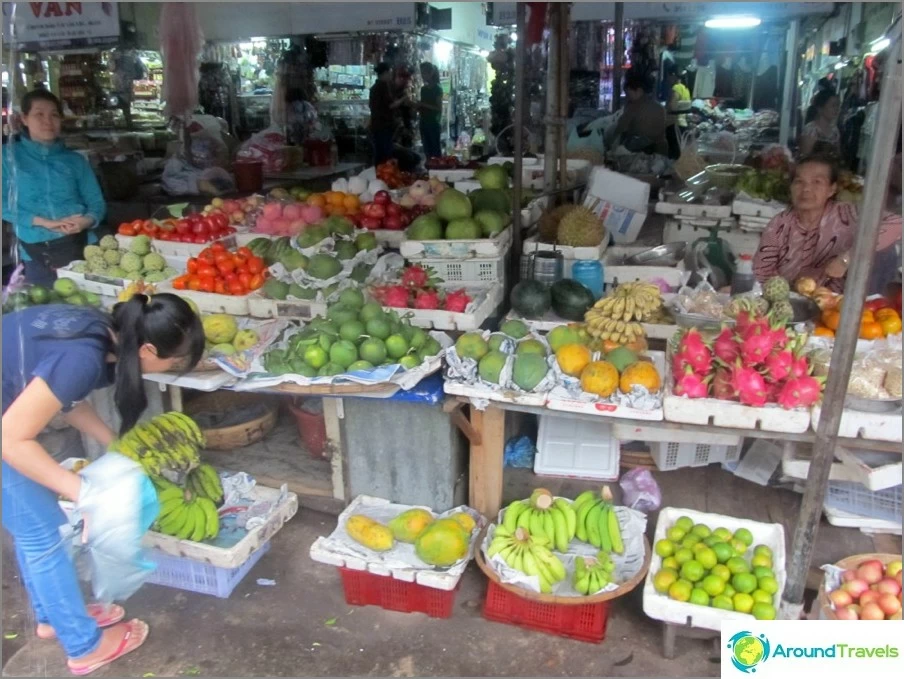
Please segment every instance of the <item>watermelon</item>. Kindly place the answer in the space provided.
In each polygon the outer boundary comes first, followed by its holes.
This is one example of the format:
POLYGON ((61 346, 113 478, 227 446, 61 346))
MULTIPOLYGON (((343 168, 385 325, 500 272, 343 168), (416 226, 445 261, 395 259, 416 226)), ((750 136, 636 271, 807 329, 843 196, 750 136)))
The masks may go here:
POLYGON ((271 240, 263 237, 259 237, 254 239, 248 243, 247 247, 250 249, 253 254, 259 257, 263 257, 268 251, 270 246, 271 240))
POLYGON ((551 304, 550 290, 547 286, 537 280, 525 280, 518 283, 513 289, 510 296, 511 305, 513 310, 524 318, 533 319, 541 318, 550 308, 551 304))
POLYGON ((558 316, 564 319, 574 321, 583 321, 585 313, 596 302, 592 293, 586 286, 573 280, 563 279, 555 283, 550 290, 551 295, 552 307, 558 316))

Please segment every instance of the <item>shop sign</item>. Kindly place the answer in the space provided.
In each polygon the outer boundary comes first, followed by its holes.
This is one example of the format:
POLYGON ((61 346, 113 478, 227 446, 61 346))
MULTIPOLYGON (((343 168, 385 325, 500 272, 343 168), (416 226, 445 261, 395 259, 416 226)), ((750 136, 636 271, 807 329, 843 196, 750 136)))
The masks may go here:
POLYGON ((415 29, 416 6, 415 2, 385 2, 347 3, 338 2, 334 3, 291 3, 292 25, 299 33, 314 32, 319 34, 355 31, 378 31, 411 30, 415 29), (311 26, 316 26, 316 31, 311 30, 311 26))
POLYGON ((120 33, 118 4, 110 2, 22 2, 14 3, 4 2, 2 6, 3 12, 3 36, 4 42, 13 40, 12 22, 15 21, 15 38, 19 49, 35 51, 42 50, 75 48, 116 43, 120 33))

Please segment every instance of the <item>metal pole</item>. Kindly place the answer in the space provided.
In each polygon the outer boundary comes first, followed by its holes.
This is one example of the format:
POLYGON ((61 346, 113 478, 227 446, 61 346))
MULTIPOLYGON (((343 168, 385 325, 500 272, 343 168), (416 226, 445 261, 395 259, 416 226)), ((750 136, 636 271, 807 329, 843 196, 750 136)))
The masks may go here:
POLYGON ((612 112, 620 110, 620 103, 622 87, 622 73, 623 57, 625 49, 624 42, 624 2, 615 2, 615 35, 613 79, 613 97, 612 112))
POLYGON ((560 68, 558 98, 559 107, 558 146, 557 161, 559 165, 559 190, 567 186, 567 126, 569 102, 570 58, 568 44, 568 38, 570 26, 570 4, 566 2, 558 5, 560 13, 560 68))
POLYGON ((781 619, 799 619, 803 605, 804 591, 834 454, 835 445, 857 341, 861 315, 878 236, 902 109, 901 92, 901 27, 899 22, 890 36, 893 43, 889 46, 889 62, 882 80, 876 123, 875 146, 869 160, 858 235, 852 255, 844 292, 845 301, 831 359, 832 366, 826 386, 820 420, 817 427, 812 458, 792 547, 790 565, 781 607, 781 619))
POLYGON ((522 248, 522 234, 521 211, 523 176, 523 139, 525 98, 524 93, 524 78, 526 49, 525 45, 526 3, 518 2, 516 8, 516 30, 518 38, 515 44, 515 90, 513 160, 514 165, 513 188, 513 218, 512 222, 513 238, 509 264, 509 274, 507 278, 506 293, 520 279, 520 264, 522 248))
POLYGON ((555 190, 557 179, 557 159, 559 107, 558 103, 561 50, 561 20, 560 5, 556 3, 548 3, 549 10, 548 19, 547 65, 546 94, 545 138, 544 147, 544 191, 550 192, 555 190))
POLYGON ((787 147, 790 136, 791 126, 793 122, 792 115, 795 98, 795 94, 798 65, 799 20, 795 19, 791 22, 786 35, 786 54, 784 62, 784 78, 780 108, 780 135, 779 143, 787 147))

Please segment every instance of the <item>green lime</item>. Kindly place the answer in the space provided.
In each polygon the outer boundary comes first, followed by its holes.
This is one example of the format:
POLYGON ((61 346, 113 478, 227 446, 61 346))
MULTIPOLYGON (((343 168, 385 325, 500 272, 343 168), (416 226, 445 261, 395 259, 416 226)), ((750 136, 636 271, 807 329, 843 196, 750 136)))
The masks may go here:
POLYGON ((674 600, 683 602, 687 602, 689 600, 693 587, 691 583, 685 580, 678 579, 668 588, 668 596, 674 600))
POLYGON ((740 541, 748 547, 753 543, 753 535, 747 528, 741 528, 736 530, 733 536, 735 539, 740 541))
POLYGON ((693 555, 692 551, 688 548, 682 547, 675 552, 674 557, 679 565, 683 565, 684 563, 693 560, 693 555))
POLYGON ((743 541, 736 539, 731 539, 730 544, 734 550, 737 555, 744 555, 747 550, 747 545, 743 541))
POLYGON ((690 560, 683 563, 681 567, 680 574, 682 578, 690 582, 695 583, 701 580, 704 575, 704 568, 697 560, 690 560))
POLYGON ((759 566, 761 567, 754 567, 752 570, 753 574, 757 577, 758 580, 762 578, 774 577, 773 569, 759 566))
POLYGON ((716 544, 724 542, 718 537, 714 535, 711 535, 703 539, 703 543, 707 546, 712 547, 716 544))
POLYGON ((732 599, 728 595, 723 594, 713 598, 711 605, 714 608, 722 610, 730 611, 734 611, 733 603, 732 599))
POLYGON ((369 362, 375 366, 380 365, 386 358, 387 354, 385 344, 381 339, 375 338, 366 339, 360 346, 359 351, 360 358, 369 362))
POLYGON ((342 324, 339 331, 339 336, 344 340, 351 342, 357 342, 366 331, 364 323, 358 320, 351 320, 342 324))
POLYGON ((304 354, 304 361, 310 366, 315 369, 320 369, 328 362, 329 358, 327 351, 318 344, 306 348, 304 354))
POLYGON ((290 361, 291 372, 307 378, 313 378, 317 376, 317 370, 303 361, 304 360, 296 357, 290 361))
POLYGON ((764 577, 758 579, 758 588, 773 596, 778 591, 779 587, 777 580, 773 577, 764 577))
POLYGON ((369 361, 363 360, 358 360, 351 364, 348 368, 348 372, 368 372, 373 370, 374 366, 369 361))
POLYGON ((419 328, 412 328, 408 341, 410 348, 417 350, 421 349, 426 343, 429 337, 423 329, 419 328))
POLYGON ((704 548, 696 552, 695 557, 698 562, 708 571, 717 565, 717 556, 713 550, 704 546, 704 548))
POLYGON ((772 569, 773 565, 773 561, 771 557, 764 554, 754 555, 751 561, 751 567, 760 567, 772 569))
POLYGON ((670 556, 663 559, 662 563, 662 567, 672 569, 676 571, 680 570, 680 565, 677 560, 674 556, 670 556))
POLYGON ((703 590, 695 587, 691 592, 689 603, 704 606, 709 606, 710 602, 710 596, 703 590))
POLYGON ((359 319, 366 324, 370 321, 376 318, 380 318, 384 316, 384 311, 381 305, 372 301, 364 304, 360 309, 358 315, 359 319))
POLYGON ((671 541, 677 544, 683 540, 687 533, 685 530, 677 526, 674 526, 667 531, 667 538, 671 541))
POLYGON ((704 550, 708 550, 710 549, 705 543, 705 541, 702 541, 695 544, 691 548, 695 555, 699 553, 704 550))
POLYGON ((387 352, 391 358, 398 359, 406 355, 409 349, 408 344, 405 339, 401 334, 395 334, 388 337, 385 341, 387 352))
POLYGON ((745 573, 749 572, 749 567, 746 561, 742 557, 736 556, 729 559, 725 564, 732 574, 745 573))
POLYGON ((751 612, 756 620, 774 620, 776 616, 776 610, 771 604, 765 603, 755 603, 751 612))
POLYGON ((366 330, 367 334, 378 339, 385 340, 392 334, 390 324, 385 318, 377 317, 366 322, 366 330))
POLYGON ((711 574, 715 575, 724 581, 722 582, 728 582, 731 578, 732 574, 728 567, 723 564, 718 564, 711 569, 711 574))
POLYGON ((411 370, 420 366, 422 362, 419 356, 415 353, 409 353, 401 358, 398 363, 407 370, 411 370))
POLYGON ((723 564, 727 562, 730 558, 734 556, 734 551, 729 544, 723 542, 719 542, 713 545, 712 549, 717 559, 718 563, 723 564))
POLYGON ((709 537, 712 533, 711 529, 707 526, 703 524, 695 524, 692 529, 691 532, 701 538, 701 539, 709 537))
POLYGON ((723 527, 717 527, 713 532, 713 536, 718 537, 720 541, 727 542, 732 539, 732 534, 727 528, 723 527))
POLYGON ((701 542, 701 538, 693 534, 687 534, 681 542, 682 547, 692 548, 697 544, 701 542))
POLYGON ((662 539, 655 543, 654 549, 656 554, 663 559, 674 554, 675 549, 674 545, 670 540, 662 539))
POLYGON ((725 589, 723 591, 723 595, 731 598, 732 597, 736 594, 736 591, 732 585, 726 583, 725 589))
POLYGON ((327 376, 327 377, 339 375, 344 373, 345 369, 341 366, 334 363, 328 363, 318 370, 318 376, 322 377, 327 376))
POLYGON ((686 516, 680 516, 675 522, 674 526, 675 526, 681 529, 686 533, 690 531, 694 525, 693 521, 690 517, 686 516))
POLYGON ((761 544, 754 547, 753 553, 755 556, 762 555, 771 558, 773 557, 773 550, 766 545, 761 544))
POLYGON ((724 592, 726 584, 719 576, 711 574, 704 578, 701 584, 702 589, 711 597, 718 596, 724 592))
POLYGON ((733 596, 732 600, 735 611, 743 613, 749 613, 755 604, 753 597, 750 594, 738 592, 733 596))
POLYGON ((675 570, 667 568, 663 568, 655 574, 653 579, 654 589, 661 594, 666 594, 671 586, 678 580, 678 574, 675 570))
POLYGON ((757 580, 753 574, 749 573, 737 573, 732 578, 731 583, 737 592, 748 594, 755 590, 757 587, 757 580))
POLYGON ((351 364, 358 360, 358 351, 353 342, 344 339, 336 342, 331 346, 329 354, 331 362, 340 366, 344 369, 348 368, 351 364))
POLYGON ((335 340, 334 336, 328 333, 322 332, 318 338, 318 344, 323 350, 328 351, 332 345, 335 340))
POLYGON ((770 594, 761 589, 755 589, 751 594, 755 603, 762 603, 771 604, 773 600, 773 595, 770 594))

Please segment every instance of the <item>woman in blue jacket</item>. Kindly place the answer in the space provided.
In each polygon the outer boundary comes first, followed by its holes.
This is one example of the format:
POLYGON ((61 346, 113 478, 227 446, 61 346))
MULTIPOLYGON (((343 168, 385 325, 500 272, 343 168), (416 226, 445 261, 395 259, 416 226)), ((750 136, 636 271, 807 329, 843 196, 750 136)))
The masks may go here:
POLYGON ((84 245, 96 241, 93 230, 104 219, 106 208, 100 186, 88 161, 81 155, 66 148, 60 139, 62 112, 60 101, 47 90, 35 90, 26 94, 22 102, 21 119, 25 129, 17 139, 3 146, 2 165, 2 217, 12 224, 21 257, 25 264, 25 275, 28 282, 51 286, 56 277, 54 270, 82 257, 84 245))

